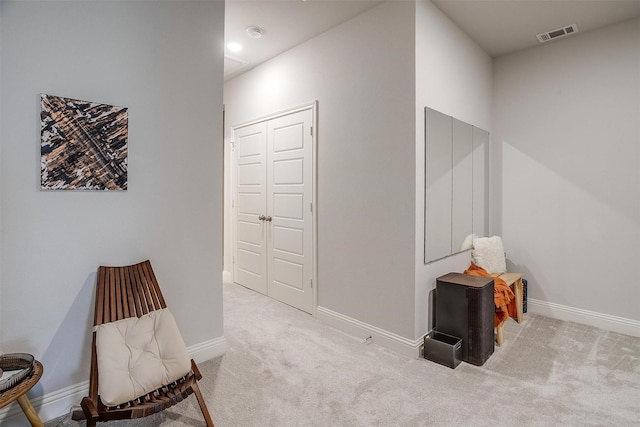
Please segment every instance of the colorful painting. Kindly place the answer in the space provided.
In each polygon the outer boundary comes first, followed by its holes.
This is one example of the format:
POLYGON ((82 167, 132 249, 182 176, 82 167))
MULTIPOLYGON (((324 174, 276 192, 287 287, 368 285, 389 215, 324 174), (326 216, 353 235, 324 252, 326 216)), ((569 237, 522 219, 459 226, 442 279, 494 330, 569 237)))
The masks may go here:
POLYGON ((42 94, 41 99, 41 188, 49 190, 127 190, 128 120, 128 112, 127 108, 42 94))

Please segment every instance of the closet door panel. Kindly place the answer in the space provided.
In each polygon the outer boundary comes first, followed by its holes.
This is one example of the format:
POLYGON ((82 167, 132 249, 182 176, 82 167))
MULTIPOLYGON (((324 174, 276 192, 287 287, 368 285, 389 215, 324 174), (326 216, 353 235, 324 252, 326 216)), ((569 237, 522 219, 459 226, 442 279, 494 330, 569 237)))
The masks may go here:
POLYGON ((292 228, 280 226, 273 226, 273 251, 295 255, 304 256, 304 231, 298 228, 292 228))
POLYGON ((281 259, 276 259, 274 262, 274 277, 281 285, 303 291, 304 275, 304 266, 298 263, 294 263, 281 259))
POLYGON ((273 215, 280 219, 284 219, 304 221, 304 194, 279 193, 273 195, 273 215))
POLYGON ((312 191, 312 110, 304 110, 299 112, 270 120, 267 126, 268 139, 267 196, 267 215, 271 217, 268 244, 268 295, 274 298, 305 311, 311 312, 313 300, 311 287, 312 269, 312 215, 311 211, 312 191))
POLYGON ((292 159, 290 160, 283 160, 274 162, 273 181, 274 185, 284 185, 288 184, 293 185, 300 185, 304 184, 304 159, 292 159))
POLYGON ((267 249, 265 241, 266 233, 266 226, 260 216, 265 214, 266 198, 266 123, 259 123, 234 130, 234 135, 236 155, 236 174, 237 178, 236 195, 236 232, 234 272, 235 281, 240 284, 263 294, 267 293, 266 279, 267 275, 267 249))

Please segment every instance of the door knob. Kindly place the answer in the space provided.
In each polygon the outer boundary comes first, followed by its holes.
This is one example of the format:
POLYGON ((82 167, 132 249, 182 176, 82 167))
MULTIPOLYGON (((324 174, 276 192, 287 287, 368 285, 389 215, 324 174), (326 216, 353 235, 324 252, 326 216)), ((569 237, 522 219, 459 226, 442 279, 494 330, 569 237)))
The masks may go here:
POLYGON ((262 221, 266 219, 267 218, 263 215, 261 215, 257 218, 262 221))
POLYGON ((272 217, 270 216, 268 216, 264 219, 269 222, 273 221, 272 220, 272 217))

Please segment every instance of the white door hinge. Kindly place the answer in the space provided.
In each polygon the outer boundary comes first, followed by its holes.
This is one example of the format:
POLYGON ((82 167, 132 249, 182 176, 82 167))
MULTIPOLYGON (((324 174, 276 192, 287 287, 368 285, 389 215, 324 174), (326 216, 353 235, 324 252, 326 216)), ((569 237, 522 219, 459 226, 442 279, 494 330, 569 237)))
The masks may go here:
POLYGON ((313 287, 313 279, 310 279, 310 283, 312 289, 313 287))
POLYGON ((310 126, 310 135, 313 136, 313 126, 310 126))
POLYGON ((313 204, 311 201, 310 206, 310 212, 313 212, 313 204))

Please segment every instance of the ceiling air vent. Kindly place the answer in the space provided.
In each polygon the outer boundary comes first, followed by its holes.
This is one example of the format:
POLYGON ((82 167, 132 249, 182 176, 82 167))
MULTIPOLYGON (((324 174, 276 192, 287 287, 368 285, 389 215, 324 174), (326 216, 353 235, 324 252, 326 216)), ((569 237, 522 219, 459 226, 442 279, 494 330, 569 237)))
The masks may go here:
POLYGON ((539 34, 536 36, 540 43, 543 43, 578 32, 577 24, 572 24, 572 25, 547 32, 539 34))

